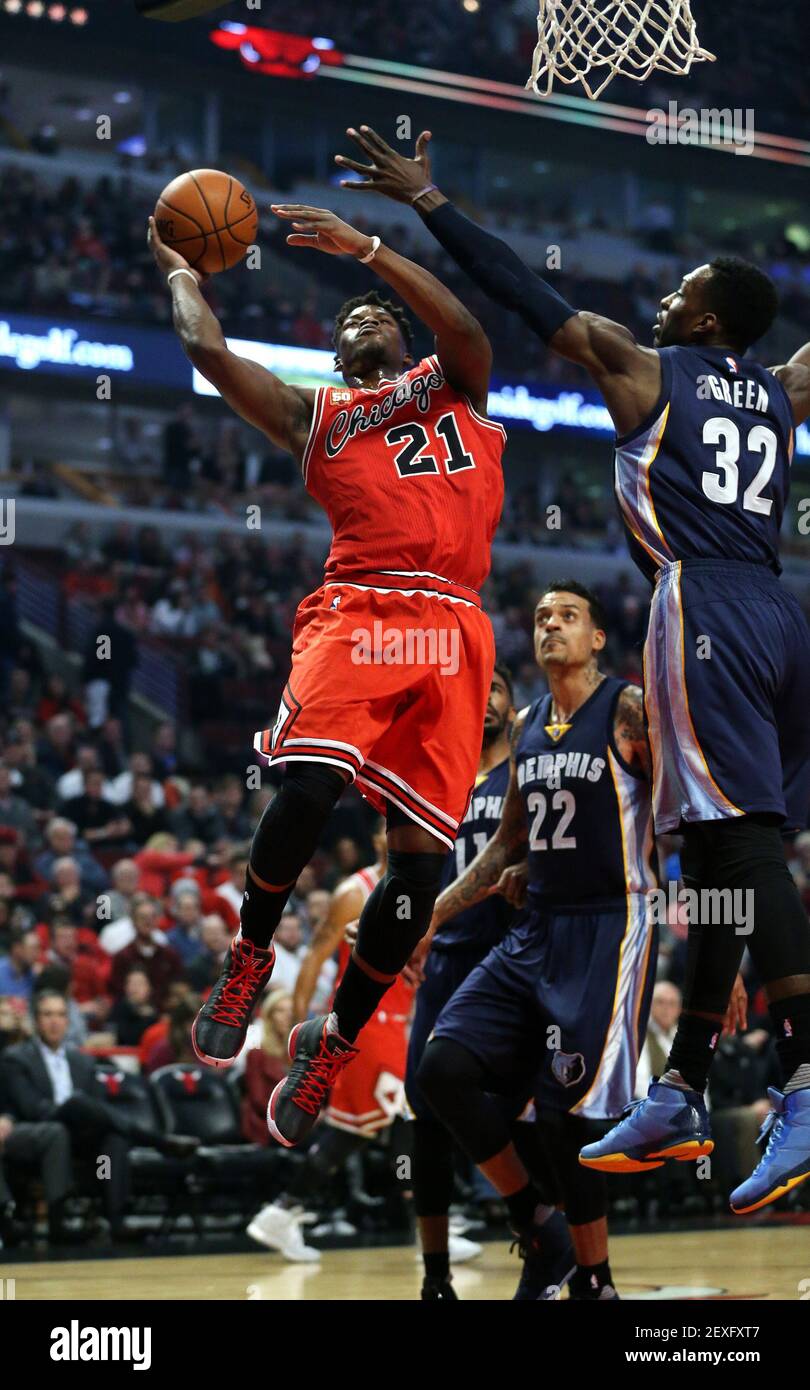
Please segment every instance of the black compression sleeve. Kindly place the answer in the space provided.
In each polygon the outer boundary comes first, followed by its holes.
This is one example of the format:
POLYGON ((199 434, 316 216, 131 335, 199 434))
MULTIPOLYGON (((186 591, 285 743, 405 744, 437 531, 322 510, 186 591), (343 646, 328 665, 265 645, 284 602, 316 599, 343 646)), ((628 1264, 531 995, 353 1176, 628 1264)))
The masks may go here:
POLYGON ((445 250, 482 290, 496 302, 518 313, 531 329, 548 343, 562 325, 577 312, 552 287, 528 268, 506 243, 483 230, 465 216, 452 203, 448 202, 422 215, 425 224, 445 250))

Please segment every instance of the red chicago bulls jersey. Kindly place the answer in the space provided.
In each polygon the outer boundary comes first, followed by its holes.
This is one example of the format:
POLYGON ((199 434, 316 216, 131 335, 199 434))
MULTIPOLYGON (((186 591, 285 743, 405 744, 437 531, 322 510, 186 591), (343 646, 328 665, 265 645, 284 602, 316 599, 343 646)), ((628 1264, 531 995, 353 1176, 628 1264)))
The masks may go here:
POLYGON ((307 489, 326 511, 335 534, 325 570, 326 580, 345 579, 357 573, 382 573, 403 576, 433 576, 478 591, 489 573, 491 544, 501 514, 503 499, 502 455, 506 436, 503 428, 477 414, 465 396, 447 384, 436 356, 430 356, 402 375, 375 388, 321 387, 316 393, 312 427, 302 464, 307 489))
MULTIPOLYGON (((399 976, 381 1001, 379 1010, 385 1013, 391 1021, 403 1022, 410 1014, 413 996, 413 990, 399 976)), ((375 865, 355 872, 347 882, 362 891, 364 904, 382 875, 380 871, 375 865)), ((343 939, 338 950, 338 965, 335 988, 339 985, 351 955, 352 947, 343 939)))

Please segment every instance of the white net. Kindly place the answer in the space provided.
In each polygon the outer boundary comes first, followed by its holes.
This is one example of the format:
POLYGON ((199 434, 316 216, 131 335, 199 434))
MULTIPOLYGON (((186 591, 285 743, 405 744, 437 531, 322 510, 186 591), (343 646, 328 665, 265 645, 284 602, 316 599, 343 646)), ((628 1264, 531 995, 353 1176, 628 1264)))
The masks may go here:
POLYGON ((531 75, 526 85, 542 95, 550 95, 555 78, 566 84, 581 83, 590 98, 595 100, 618 73, 642 83, 656 70, 683 75, 695 61, 715 61, 715 57, 700 46, 690 0, 540 0, 537 41, 531 75))

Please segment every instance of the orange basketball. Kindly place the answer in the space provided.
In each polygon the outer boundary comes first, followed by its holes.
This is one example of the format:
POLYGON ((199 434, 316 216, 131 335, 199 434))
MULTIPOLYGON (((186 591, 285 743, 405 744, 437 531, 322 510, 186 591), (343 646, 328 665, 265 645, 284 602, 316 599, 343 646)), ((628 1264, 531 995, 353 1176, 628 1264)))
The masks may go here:
POLYGON ((258 212, 254 199, 239 180, 221 171, 209 169, 198 169, 180 175, 167 185, 158 199, 154 214, 160 238, 184 257, 193 268, 207 274, 223 271, 238 263, 257 238, 258 212))

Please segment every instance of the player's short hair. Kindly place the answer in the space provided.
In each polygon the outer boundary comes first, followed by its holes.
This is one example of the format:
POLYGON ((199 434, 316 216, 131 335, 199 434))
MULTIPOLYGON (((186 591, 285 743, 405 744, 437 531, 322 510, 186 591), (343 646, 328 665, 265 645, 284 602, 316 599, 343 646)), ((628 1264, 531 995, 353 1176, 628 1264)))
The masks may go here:
POLYGON ((499 676, 506 686, 508 691, 511 703, 514 703, 514 689, 512 673, 507 665, 499 661, 495 662, 493 674, 499 676))
POLYGON ((578 581, 568 578, 562 578, 546 584, 542 587, 538 596, 538 601, 546 594, 552 592, 567 592, 572 593, 584 599, 588 604, 590 616, 595 626, 600 629, 605 630, 607 626, 607 616, 603 604, 596 594, 578 581))
POLYGON ((341 333, 346 319, 353 310, 363 305, 374 305, 383 309, 391 315, 397 323, 405 345, 407 354, 411 355, 413 350, 413 330, 410 322, 402 307, 391 300, 382 296, 375 288, 365 294, 346 301, 339 310, 335 320, 333 334, 333 345, 337 353, 341 333))
POLYGON ((710 263, 711 279, 705 290, 707 304, 714 311, 734 346, 744 351, 761 338, 771 327, 778 312, 779 300, 777 289, 772 279, 758 267, 740 258, 720 256, 710 263))

